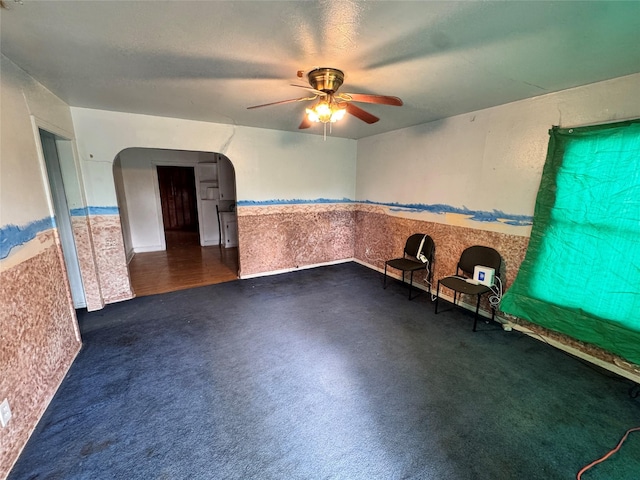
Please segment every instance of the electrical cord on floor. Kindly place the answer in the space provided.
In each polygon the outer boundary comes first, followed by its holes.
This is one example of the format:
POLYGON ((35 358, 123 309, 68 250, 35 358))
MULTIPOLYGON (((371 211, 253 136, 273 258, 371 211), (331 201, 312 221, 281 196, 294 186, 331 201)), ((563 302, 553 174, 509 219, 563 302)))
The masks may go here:
POLYGON ((422 263, 426 263, 426 272, 425 276, 423 280, 428 287, 430 296, 432 302, 436 300, 436 295, 434 292, 434 287, 430 281, 429 282, 430 272, 430 264, 428 260, 428 259, 422 263))
POLYGON ((436 295, 434 287, 428 279, 428 277, 426 277, 425 276, 424 281, 427 287, 428 285, 429 290, 430 298, 433 303, 436 299, 437 295, 436 295))
POLYGON ((425 280, 429 287, 430 297, 432 302, 435 302, 437 297, 435 290, 436 290, 430 282, 425 278, 425 280))
POLYGON ((624 442, 627 438, 631 432, 640 431, 640 427, 634 427, 627 430, 615 448, 611 450, 606 454, 602 457, 592 462, 584 467, 577 473, 576 480, 582 480, 582 474, 594 466, 606 460, 619 450, 624 442))
POLYGON ((494 284, 493 286, 489 287, 492 291, 492 295, 490 295, 488 299, 490 304, 493 308, 497 310, 499 308, 501 300, 503 293, 502 283, 499 277, 496 275, 495 280, 497 280, 498 284, 494 284))

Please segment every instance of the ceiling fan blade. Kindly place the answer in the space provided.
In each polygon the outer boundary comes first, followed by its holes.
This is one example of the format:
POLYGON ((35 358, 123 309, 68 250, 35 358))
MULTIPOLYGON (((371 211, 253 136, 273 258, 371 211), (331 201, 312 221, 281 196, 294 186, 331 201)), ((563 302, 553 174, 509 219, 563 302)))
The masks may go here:
POLYGON ((352 103, 347 103, 346 109, 348 113, 352 115, 369 124, 376 123, 379 119, 379 118, 369 113, 352 103))
POLYGON ((269 106, 284 104, 303 101, 312 100, 316 99, 318 95, 311 97, 305 97, 299 98, 280 101, 264 104, 247 107, 247 109, 252 109, 264 107, 269 106))
POLYGON ((302 121, 299 126, 298 128, 301 129, 306 129, 311 127, 312 126, 312 122, 311 122, 306 114, 305 114, 302 121))
POLYGON ((294 87, 301 88, 302 88, 314 93, 314 94, 319 95, 326 95, 326 93, 320 90, 315 89, 309 86, 295 84, 291 84, 289 85, 294 87))
POLYGON ((339 97, 344 100, 348 100, 353 101, 366 103, 381 104, 395 106, 402 106, 403 102, 400 98, 393 96, 389 96, 368 94, 346 93, 342 93, 337 95, 339 97))

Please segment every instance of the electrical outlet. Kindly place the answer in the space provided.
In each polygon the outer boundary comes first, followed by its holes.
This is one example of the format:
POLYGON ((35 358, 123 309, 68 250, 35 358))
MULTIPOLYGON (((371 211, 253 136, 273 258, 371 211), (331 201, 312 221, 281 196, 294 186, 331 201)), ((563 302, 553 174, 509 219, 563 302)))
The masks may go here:
POLYGON ((5 398, 0 405, 0 422, 2 426, 3 427, 7 427, 6 426, 11 418, 12 415, 8 400, 8 399, 5 398))

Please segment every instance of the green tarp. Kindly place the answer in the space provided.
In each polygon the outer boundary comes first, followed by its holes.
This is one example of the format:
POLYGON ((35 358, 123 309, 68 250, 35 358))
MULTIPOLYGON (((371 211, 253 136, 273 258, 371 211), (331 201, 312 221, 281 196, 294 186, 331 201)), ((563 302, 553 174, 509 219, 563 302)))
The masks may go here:
POLYGON ((600 347, 640 365, 640 119, 614 124, 568 129, 554 127, 551 131, 547 157, 536 202, 533 226, 528 250, 514 283, 501 301, 501 310, 553 330, 600 347))

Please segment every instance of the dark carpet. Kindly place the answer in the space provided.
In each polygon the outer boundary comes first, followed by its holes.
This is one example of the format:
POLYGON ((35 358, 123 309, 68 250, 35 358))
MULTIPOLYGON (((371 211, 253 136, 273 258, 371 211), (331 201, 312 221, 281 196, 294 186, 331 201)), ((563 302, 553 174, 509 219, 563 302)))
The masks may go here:
MULTIPOLYGON (((472 314, 456 309, 436 315, 426 293, 408 302, 406 287, 395 281, 383 291, 381 274, 354 263, 349 263, 141 298, 109 306, 102 311, 79 314, 84 346, 9 478, 27 479, 572 479, 581 467, 612 449, 627 429, 640 425, 640 400, 629 393, 632 383, 572 358, 540 341, 481 322, 477 333, 471 332, 472 314)), ((618 454, 586 473, 584 479, 640 479, 640 434, 631 435, 618 454)))

